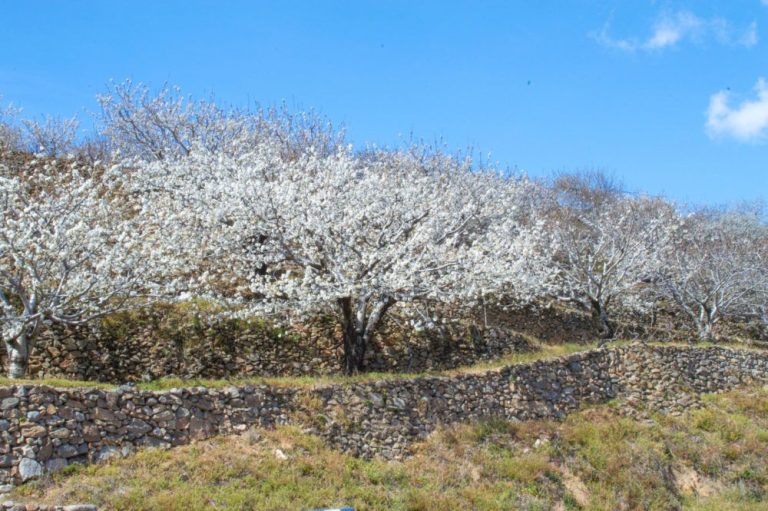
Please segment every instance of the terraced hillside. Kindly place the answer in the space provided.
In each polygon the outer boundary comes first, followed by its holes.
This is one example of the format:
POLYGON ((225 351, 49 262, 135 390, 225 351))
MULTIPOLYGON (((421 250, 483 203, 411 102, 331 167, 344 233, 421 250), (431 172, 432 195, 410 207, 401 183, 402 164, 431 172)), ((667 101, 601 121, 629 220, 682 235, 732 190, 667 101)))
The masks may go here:
POLYGON ((370 376, 329 381, 282 379, 222 386, 224 382, 209 382, 209 387, 157 389, 181 382, 154 383, 155 389, 123 387, 80 388, 22 384, 2 387, 3 437, 8 447, 6 481, 26 484, 16 488, 11 497, 58 504, 86 500, 107 509, 289 509, 352 503, 359 509, 667 509, 723 509, 722 504, 760 510, 768 488, 763 458, 768 448, 767 353, 753 350, 632 343, 568 354, 555 350, 553 359, 537 353, 497 362, 498 367, 481 366, 442 374, 370 376))
POLYGON ((172 510, 235 509, 308 509, 321 506, 354 505, 356 510, 436 510, 459 509, 496 510, 631 510, 763 510, 768 504, 768 389, 758 388, 705 396, 701 408, 676 416, 651 414, 640 420, 616 414, 618 402, 588 408, 561 421, 492 421, 441 428, 417 446, 413 456, 403 461, 365 460, 340 453, 295 427, 279 427, 274 430, 252 429, 240 436, 220 437, 172 450, 147 449, 132 457, 92 466, 75 465, 58 474, 21 487, 12 494, 13 499, 49 503, 93 502, 103 509, 172 510))

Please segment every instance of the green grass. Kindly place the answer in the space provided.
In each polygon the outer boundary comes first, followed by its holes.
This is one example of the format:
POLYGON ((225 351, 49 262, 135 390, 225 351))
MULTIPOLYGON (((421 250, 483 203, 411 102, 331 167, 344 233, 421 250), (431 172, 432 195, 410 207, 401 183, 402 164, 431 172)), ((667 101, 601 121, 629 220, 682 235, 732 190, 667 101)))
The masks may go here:
POLYGON ((166 451, 149 449, 128 458, 101 465, 81 466, 17 489, 11 498, 52 504, 90 502, 107 509, 148 509, 179 510, 228 509, 284 510, 351 505, 357 510, 436 510, 459 509, 488 510, 618 510, 763 510, 768 508, 768 389, 741 390, 705 398, 704 408, 677 417, 657 416, 643 422, 615 415, 614 407, 602 405, 569 416, 566 420, 513 423, 497 420, 442 429, 414 448, 414 456, 404 461, 362 460, 328 449, 320 440, 290 426, 270 431, 252 430, 239 437, 218 438, 166 451), (281 461, 274 450, 279 449, 289 458, 281 461))
POLYGON ((58 388, 79 388, 84 387, 106 389, 112 389, 117 387, 114 385, 90 381, 85 381, 73 380, 62 378, 21 379, 12 379, 5 377, 0 377, 0 386, 23 385, 46 385, 58 388))

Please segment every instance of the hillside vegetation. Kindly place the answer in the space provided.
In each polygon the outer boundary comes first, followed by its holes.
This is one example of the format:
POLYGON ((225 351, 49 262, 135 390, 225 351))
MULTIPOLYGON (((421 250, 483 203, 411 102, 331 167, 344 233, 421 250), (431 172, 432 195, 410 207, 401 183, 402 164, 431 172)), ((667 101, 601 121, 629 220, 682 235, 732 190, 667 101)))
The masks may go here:
POLYGON ((539 421, 516 423, 493 421, 441 429, 417 447, 414 456, 402 462, 357 459, 326 448, 321 441, 294 428, 249 431, 238 437, 222 437, 167 451, 147 449, 132 457, 99 465, 68 467, 64 472, 16 489, 12 499, 51 503, 92 502, 106 509, 158 509, 173 510, 216 509, 305 509, 353 504, 356 510, 445 510, 449 509, 664 510, 756 510, 768 507, 768 388, 705 396, 703 408, 677 416, 646 415, 641 421, 620 416, 612 404, 586 409, 561 422, 539 421))
POLYGON ((750 355, 701 357, 678 353, 662 360, 642 357, 617 367, 607 351, 562 363, 439 382, 412 376, 471 372, 568 353, 619 339, 757 344, 768 336, 768 225, 762 203, 700 208, 645 194, 627 193, 622 184, 597 170, 535 178, 422 144, 390 148, 354 147, 327 118, 277 109, 242 110, 129 81, 112 85, 98 99, 101 112, 91 139, 79 139, 77 120, 17 120, 17 110, 0 108, 0 339, 4 349, 0 434, 0 483, 27 483, 11 497, 58 504, 85 500, 106 509, 299 509, 353 505, 357 510, 540 509, 768 509, 768 387, 707 397, 702 408, 688 395, 764 380, 767 359, 750 355), (155 398, 124 388, 112 393, 15 386, 30 381, 59 385, 140 383, 141 389, 257 383, 310 386, 325 382, 358 383, 392 378, 356 389, 239 389, 177 391, 155 398), (80 462, 102 459, 120 447, 174 446, 232 431, 247 433, 167 450, 142 450, 128 458, 86 467, 80 462), (634 409, 633 396, 671 405, 663 417, 634 409), (625 382, 627 401, 581 410, 581 403, 607 402, 625 382), (314 429, 247 430, 252 424, 312 424, 314 429), (487 417, 557 418, 579 411, 561 422, 480 420, 487 417), (338 451, 383 456, 369 461, 338 451), (430 436, 411 453, 410 443, 430 436))
POLYGON ((489 311, 530 311, 547 302, 566 303, 590 320, 590 338, 635 337, 661 327, 665 316, 688 337, 710 342, 729 336, 724 324, 740 324, 750 337, 765 336, 768 325, 768 227, 761 203, 724 207, 693 207, 646 194, 627 194, 622 184, 599 172, 578 172, 537 179, 424 144, 387 148, 355 147, 326 118, 276 109, 240 110, 184 95, 177 87, 153 88, 129 81, 112 85, 98 99, 101 112, 92 139, 78 139, 77 120, 18 120, 15 108, 0 119, 0 332, 9 379, 40 375, 115 382, 170 376, 216 378, 239 374, 317 374, 396 370, 456 367, 479 359, 461 354, 432 361, 439 348, 424 340, 465 338, 466 328, 451 328, 461 316, 482 309, 483 333, 472 323, 471 339, 491 346, 499 336, 488 330, 489 311), (310 344, 319 344, 317 356, 303 347, 286 349, 296 324, 304 330, 319 317, 324 323, 310 329, 310 344), (186 304, 204 302, 213 306, 214 325, 195 317, 190 328, 185 328, 186 304), (386 345, 392 364, 377 356, 377 343, 408 337, 416 346, 386 345), (248 357, 240 356, 230 340, 246 330, 251 334, 248 357), (134 348, 119 341, 135 326, 150 343, 134 348), (57 346, 55 333, 76 330, 81 336, 57 346), (109 318, 147 319, 152 329, 113 320, 109 318), (82 331, 88 325, 105 326, 99 334, 82 331), (165 308, 166 318, 153 314, 153 303, 165 308), (285 366, 287 352, 305 355, 285 366), (159 347, 150 342, 155 334, 168 342, 159 347), (139 374, 130 374, 127 367, 142 366, 139 374), (181 312, 167 308, 181 303, 181 312))

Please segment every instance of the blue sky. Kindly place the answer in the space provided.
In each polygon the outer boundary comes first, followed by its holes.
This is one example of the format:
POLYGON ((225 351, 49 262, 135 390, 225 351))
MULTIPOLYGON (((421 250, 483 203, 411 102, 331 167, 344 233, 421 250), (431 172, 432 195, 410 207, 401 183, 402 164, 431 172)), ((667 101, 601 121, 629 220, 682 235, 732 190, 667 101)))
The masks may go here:
POLYGON ((214 93, 219 101, 241 106, 256 102, 267 105, 284 101, 294 109, 315 109, 346 127, 354 144, 396 145, 408 140, 411 133, 420 140, 441 140, 450 150, 471 147, 495 161, 538 175, 584 169, 602 169, 623 179, 628 190, 664 194, 682 202, 721 203, 768 197, 768 83, 768 32, 768 0, 480 1, 210 1, 0 1, 0 95, 24 110, 24 115, 86 115, 98 108, 94 98, 109 81, 129 78, 155 86, 171 83, 198 97, 214 93))

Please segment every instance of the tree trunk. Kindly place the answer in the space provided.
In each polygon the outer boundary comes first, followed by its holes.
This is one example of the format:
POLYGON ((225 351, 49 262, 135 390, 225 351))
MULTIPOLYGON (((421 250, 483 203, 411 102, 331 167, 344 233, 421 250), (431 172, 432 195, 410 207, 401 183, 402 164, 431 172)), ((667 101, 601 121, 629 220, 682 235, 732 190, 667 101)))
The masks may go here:
POLYGON ((358 366, 357 353, 359 353, 359 346, 360 340, 356 334, 354 326, 354 320, 351 308, 351 299, 345 298, 339 300, 339 305, 341 309, 341 321, 343 341, 343 369, 345 374, 352 374, 357 371, 358 366))
POLYGON ((360 335, 353 328, 351 331, 347 329, 344 334, 344 370, 345 374, 350 375, 356 374, 364 371, 365 361, 365 356, 367 348, 367 343, 364 336, 360 335))
POLYGON ((592 307, 592 314, 598 325, 599 334, 601 339, 605 340, 613 338, 615 331, 613 326, 610 321, 606 310, 606 306, 596 299, 589 299, 592 307))
POLYGON ((363 371, 366 344, 362 329, 357 324, 358 322, 353 309, 352 300, 351 296, 337 300, 341 311, 341 321, 343 340, 343 369, 345 374, 350 375, 363 371))
POLYGON ((8 378, 13 379, 17 379, 24 378, 27 374, 30 353, 30 349, 27 337, 23 335, 12 341, 6 341, 6 348, 8 356, 8 378))
POLYGON ((396 302, 392 299, 385 296, 378 298, 369 311, 368 302, 371 295, 363 295, 355 302, 352 297, 340 298, 337 302, 340 309, 344 352, 343 369, 346 375, 356 374, 365 371, 365 356, 368 345, 381 319, 389 308, 396 302))
POLYGON ((698 336, 700 341, 706 342, 710 342, 714 341, 713 326, 712 322, 707 321, 703 321, 698 327, 698 336))
POLYGON ((715 340, 714 335, 714 326, 717 321, 716 310, 715 308, 710 309, 705 307, 702 307, 699 312, 699 317, 696 323, 698 331, 698 337, 700 341, 707 342, 712 342, 715 340))

